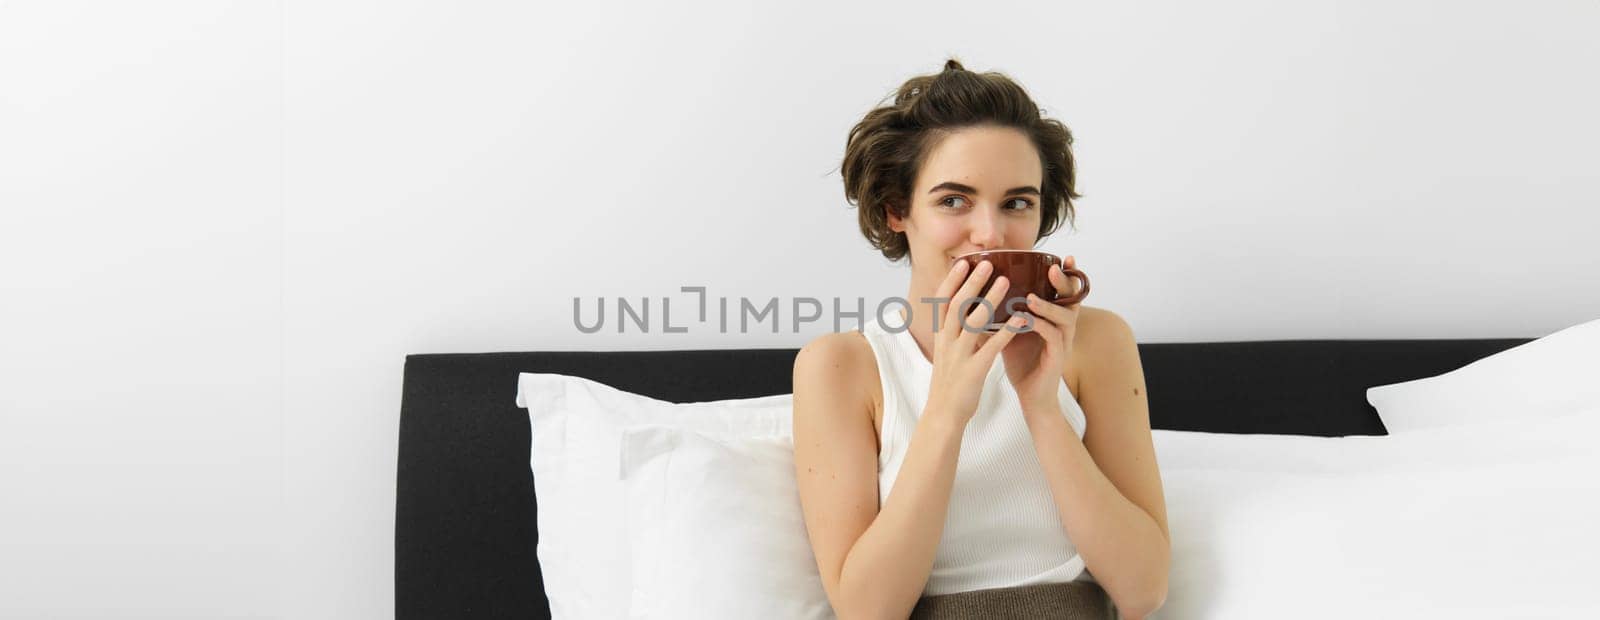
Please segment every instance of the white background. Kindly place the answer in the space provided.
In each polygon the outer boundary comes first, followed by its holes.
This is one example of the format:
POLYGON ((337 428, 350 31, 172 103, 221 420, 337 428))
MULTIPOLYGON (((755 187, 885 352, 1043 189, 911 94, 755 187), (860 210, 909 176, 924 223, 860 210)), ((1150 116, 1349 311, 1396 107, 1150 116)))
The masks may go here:
POLYGON ((1598 5, 1591 2, 1280 2, 1229 0, 1203 3, 788 3, 784 5, 314 2, 0 2, 0 586, 0 618, 392 618, 394 486, 402 361, 407 353, 796 346, 832 328, 830 319, 743 335, 688 321, 693 301, 679 286, 706 286, 711 297, 880 299, 905 293, 905 267, 886 262, 860 238, 837 171, 848 128, 909 76, 937 71, 952 54, 974 70, 1007 72, 1076 132, 1080 169, 1079 224, 1041 247, 1076 256, 1095 284, 1090 304, 1119 312, 1145 342, 1284 339, 1537 337, 1600 315, 1600 158, 1598 5), (651 332, 580 334, 573 324, 572 298, 674 297, 674 321, 689 333, 664 334, 657 304, 651 332))

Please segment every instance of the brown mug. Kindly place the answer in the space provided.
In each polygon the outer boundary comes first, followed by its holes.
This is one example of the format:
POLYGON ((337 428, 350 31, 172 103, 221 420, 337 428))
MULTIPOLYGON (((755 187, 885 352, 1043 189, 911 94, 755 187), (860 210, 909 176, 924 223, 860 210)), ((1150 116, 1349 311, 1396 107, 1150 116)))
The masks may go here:
MULTIPOLYGON (((1079 290, 1071 296, 1058 296, 1055 286, 1050 282, 1048 274, 1052 265, 1063 265, 1060 258, 1047 252, 1031 250, 990 250, 964 254, 953 259, 967 261, 970 274, 983 260, 989 261, 993 269, 989 279, 978 294, 978 298, 986 295, 996 278, 1003 275, 1010 282, 1006 298, 996 307, 991 322, 986 328, 990 331, 998 331, 1011 316, 1013 307, 1020 311, 1026 311, 1026 300, 1029 293, 1059 305, 1068 306, 1081 302, 1089 293, 1090 287, 1088 278, 1082 271, 1062 266, 1063 273, 1070 278, 1077 278, 1080 284, 1079 290)), ((980 304, 976 304, 969 309, 975 312, 980 304)))

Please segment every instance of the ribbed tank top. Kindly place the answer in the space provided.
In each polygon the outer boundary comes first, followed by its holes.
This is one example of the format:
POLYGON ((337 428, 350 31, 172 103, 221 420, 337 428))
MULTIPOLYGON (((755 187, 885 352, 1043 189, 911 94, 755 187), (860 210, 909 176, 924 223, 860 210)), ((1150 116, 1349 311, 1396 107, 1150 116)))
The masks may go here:
MULTIPOLYGON (((1065 530, 1024 419, 1018 395, 1006 377, 1002 358, 998 357, 985 380, 976 413, 965 428, 946 520, 924 595, 939 595, 984 589, 1092 579, 1065 530)), ((879 459, 879 500, 886 503, 927 400, 933 368, 905 327, 906 321, 899 308, 886 310, 878 322, 865 321, 861 329, 876 357, 884 404, 879 459)), ((1081 440, 1085 430, 1085 415, 1063 380, 1058 393, 1063 412, 1081 440)))

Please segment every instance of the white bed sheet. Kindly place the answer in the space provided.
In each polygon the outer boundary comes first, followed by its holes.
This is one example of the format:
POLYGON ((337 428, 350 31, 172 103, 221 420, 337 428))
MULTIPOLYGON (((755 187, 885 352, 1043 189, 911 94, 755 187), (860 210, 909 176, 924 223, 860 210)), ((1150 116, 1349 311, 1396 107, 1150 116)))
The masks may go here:
POLYGON ((1600 461, 1592 447, 1600 433, 1600 410, 1531 423, 1432 429, 1400 436, 1332 438, 1274 435, 1236 435, 1155 431, 1155 441, 1166 493, 1174 557, 1168 600, 1156 618, 1338 618, 1359 617, 1508 618, 1600 617, 1600 607, 1588 593, 1599 580, 1600 537, 1594 533, 1600 522, 1600 461))

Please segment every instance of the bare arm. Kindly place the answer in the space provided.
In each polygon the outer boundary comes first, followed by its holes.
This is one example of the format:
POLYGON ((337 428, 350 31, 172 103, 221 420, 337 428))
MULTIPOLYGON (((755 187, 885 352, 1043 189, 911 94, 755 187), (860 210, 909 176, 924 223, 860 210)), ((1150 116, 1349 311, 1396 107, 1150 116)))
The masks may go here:
POLYGON ((878 496, 876 430, 861 390, 841 390, 838 386, 859 385, 863 376, 876 379, 870 368, 861 368, 834 338, 859 336, 838 333, 810 344, 800 352, 795 365, 794 439, 797 476, 807 529, 829 600, 840 618, 907 618, 920 596, 930 574, 947 513, 964 426, 956 416, 923 414, 911 440, 897 482, 880 510, 878 496))
MULTIPOLYGON (((927 405, 910 440, 894 486, 881 507, 878 502, 878 444, 870 408, 870 387, 878 382, 875 361, 861 334, 827 334, 800 350, 794 369, 794 434, 797 481, 803 513, 823 584, 836 613, 842 618, 906 618, 923 591, 932 568, 948 510, 963 433, 976 408, 984 377, 1015 332, 1003 329, 991 337, 964 327, 987 323, 987 313, 975 321, 946 310, 934 335, 933 369, 927 405)), ((965 261, 957 261, 934 295, 959 301, 974 297, 993 268, 985 261, 968 276, 965 261)), ((998 276, 987 297, 990 307, 997 307, 1010 283, 998 276)), ((1012 325, 1021 327, 1020 316, 1012 325)))
POLYGON ((1068 424, 1058 402, 1023 403, 1025 416, 1066 530, 1098 582, 1106 589, 1124 618, 1139 620, 1158 609, 1166 599, 1171 558, 1163 493, 1153 447, 1142 370, 1134 338, 1126 323, 1111 312, 1083 315, 1096 323, 1078 343, 1086 357, 1080 399, 1088 420, 1087 432, 1081 443, 1068 424))

